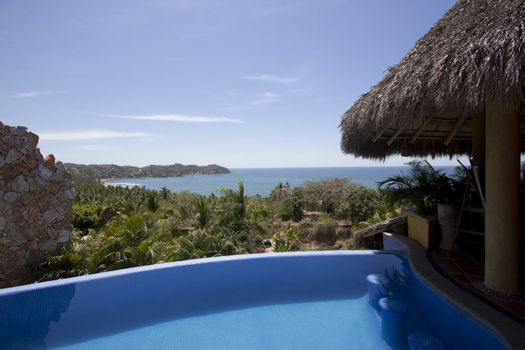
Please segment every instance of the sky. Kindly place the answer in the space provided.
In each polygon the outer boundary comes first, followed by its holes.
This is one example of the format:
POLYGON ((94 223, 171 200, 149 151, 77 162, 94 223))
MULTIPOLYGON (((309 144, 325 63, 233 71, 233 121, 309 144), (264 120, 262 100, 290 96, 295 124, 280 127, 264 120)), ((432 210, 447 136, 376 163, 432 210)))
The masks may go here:
MULTIPOLYGON (((53 153, 60 161, 82 163, 111 163, 124 165, 173 164, 218 164, 232 168, 280 167, 363 166, 401 165, 411 159, 397 156, 389 158, 384 162, 366 160, 343 154, 340 149, 341 132, 339 126, 342 114, 364 93, 383 78, 388 68, 396 64, 453 4, 453 0, 376 0, 362 1, 340 0, 62 0, 0 0, 0 121, 9 125, 23 125, 40 136, 39 146, 44 154, 53 153)), ((431 161, 437 165, 458 164, 446 158, 431 161)))

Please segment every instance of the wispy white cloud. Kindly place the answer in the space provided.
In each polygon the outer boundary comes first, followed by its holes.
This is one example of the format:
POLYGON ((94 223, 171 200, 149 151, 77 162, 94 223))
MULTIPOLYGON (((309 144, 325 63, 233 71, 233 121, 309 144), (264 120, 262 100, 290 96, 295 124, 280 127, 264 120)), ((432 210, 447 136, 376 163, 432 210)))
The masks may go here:
POLYGON ((271 74, 261 74, 259 75, 252 75, 244 76, 241 78, 248 80, 252 80, 269 83, 284 84, 282 85, 291 84, 299 81, 299 79, 295 77, 287 76, 282 76, 271 74))
POLYGON ((318 91, 312 86, 310 86, 305 88, 301 88, 293 89, 289 90, 290 93, 295 95, 304 96, 309 96, 313 95, 318 91))
POLYGON ((52 95, 58 94, 60 92, 54 91, 45 91, 37 90, 33 90, 31 91, 21 92, 11 95, 12 98, 28 98, 41 96, 52 95))
POLYGON ((178 115, 174 114, 145 115, 120 115, 104 114, 107 116, 117 118, 138 120, 159 121, 179 122, 192 123, 227 123, 242 124, 243 120, 231 118, 225 117, 203 116, 178 115))
POLYGON ((83 145, 79 147, 78 148, 78 149, 88 151, 99 151, 111 149, 110 148, 109 146, 101 145, 83 145))
POLYGON ((91 140, 104 139, 127 138, 138 138, 152 136, 152 135, 147 133, 141 132, 134 132, 116 131, 100 129, 87 129, 83 130, 63 131, 51 131, 37 132, 37 133, 42 141, 78 141, 91 140))
POLYGON ((239 105, 235 105, 226 107, 227 110, 237 111, 242 110, 250 110, 262 105, 269 104, 279 101, 280 95, 272 92, 266 92, 253 95, 251 100, 244 104, 239 105))
POLYGON ((256 105, 272 103, 277 101, 279 97, 279 95, 271 92, 266 92, 264 93, 255 95, 255 99, 254 99, 250 102, 252 105, 256 105))

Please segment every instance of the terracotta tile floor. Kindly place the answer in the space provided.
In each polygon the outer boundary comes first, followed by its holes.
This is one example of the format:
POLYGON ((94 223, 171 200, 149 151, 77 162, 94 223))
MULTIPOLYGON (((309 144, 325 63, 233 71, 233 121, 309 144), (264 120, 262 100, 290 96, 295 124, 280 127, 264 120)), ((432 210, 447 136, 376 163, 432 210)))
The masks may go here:
POLYGON ((444 251, 436 250, 432 254, 433 259, 441 268, 447 274, 460 284, 484 299, 496 304, 502 307, 509 312, 519 317, 525 322, 525 302, 511 301, 502 299, 495 296, 489 295, 481 291, 475 284, 483 281, 483 276, 484 272, 483 261, 479 258, 462 251, 455 251, 450 254, 444 251))

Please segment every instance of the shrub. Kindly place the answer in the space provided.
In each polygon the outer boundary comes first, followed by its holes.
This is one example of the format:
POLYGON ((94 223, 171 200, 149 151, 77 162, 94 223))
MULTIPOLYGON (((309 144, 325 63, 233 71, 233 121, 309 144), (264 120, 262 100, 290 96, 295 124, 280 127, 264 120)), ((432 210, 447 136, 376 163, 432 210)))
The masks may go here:
POLYGON ((301 200, 296 196, 286 199, 282 204, 279 209, 279 213, 281 220, 285 221, 292 220, 296 222, 301 221, 304 215, 303 210, 303 204, 301 200))
POLYGON ((274 251, 277 252, 287 252, 291 250, 289 245, 285 240, 279 239, 280 240, 276 240, 274 246, 274 251))
POLYGON ((337 241, 336 226, 335 222, 332 220, 329 220, 316 223, 313 228, 313 236, 314 240, 320 243, 334 244, 337 241))
POLYGON ((102 209, 99 205, 85 204, 73 204, 73 226, 83 232, 86 232, 90 229, 96 229, 100 227, 102 223, 99 213, 102 209))
MULTIPOLYGON (((342 215, 345 219, 347 215, 342 208, 342 203, 350 201, 355 201, 351 210, 355 214, 356 208, 360 205, 359 201, 368 201, 373 198, 378 198, 375 190, 365 188, 359 185, 353 184, 341 179, 330 180, 306 183, 304 186, 295 188, 293 193, 303 201, 305 210, 316 211, 322 211, 329 214, 342 215)), ((373 205, 373 203, 368 204, 373 205)))
POLYGON ((336 217, 354 222, 359 222, 366 221, 374 215, 378 202, 378 196, 377 191, 362 187, 356 186, 345 198, 338 203, 335 213, 336 217))

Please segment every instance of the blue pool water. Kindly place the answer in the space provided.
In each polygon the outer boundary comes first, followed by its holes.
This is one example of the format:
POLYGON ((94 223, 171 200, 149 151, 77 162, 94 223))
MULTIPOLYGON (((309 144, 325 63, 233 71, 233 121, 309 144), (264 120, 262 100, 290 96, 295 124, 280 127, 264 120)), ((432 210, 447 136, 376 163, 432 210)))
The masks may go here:
MULTIPOLYGON (((193 175, 181 177, 132 179, 116 179, 106 180, 107 183, 129 186, 144 186, 149 189, 158 190, 165 187, 174 192, 189 191, 204 195, 217 194, 219 189, 224 187, 231 188, 236 188, 240 180, 244 182, 246 194, 267 196, 280 182, 284 184, 288 183, 291 187, 302 185, 306 182, 338 178, 353 182, 369 188, 377 188, 377 182, 385 179, 390 176, 408 172, 409 166, 399 166, 395 167, 359 167, 305 168, 271 168, 249 169, 231 169, 231 174, 203 175, 193 175)), ((449 166, 437 167, 448 173, 453 173, 454 167, 449 166)))
POLYGON ((377 316, 368 305, 366 296, 355 300, 319 301, 263 306, 249 308, 181 319, 145 327, 64 347, 61 349, 145 349, 149 348, 162 349, 336 349, 391 349, 381 340, 378 324, 377 316))
POLYGON ((239 256, 187 261, 125 270, 22 287, 0 290, 0 348, 5 349, 274 349, 391 349, 381 338, 380 316, 368 303, 366 276, 373 272, 401 278, 390 278, 401 283, 393 283, 392 292, 409 307, 406 323, 406 333, 421 331, 432 334, 446 343, 449 349, 505 349, 504 344, 493 332, 438 296, 412 273, 406 258, 392 254, 367 251, 353 252, 338 251, 239 256))

